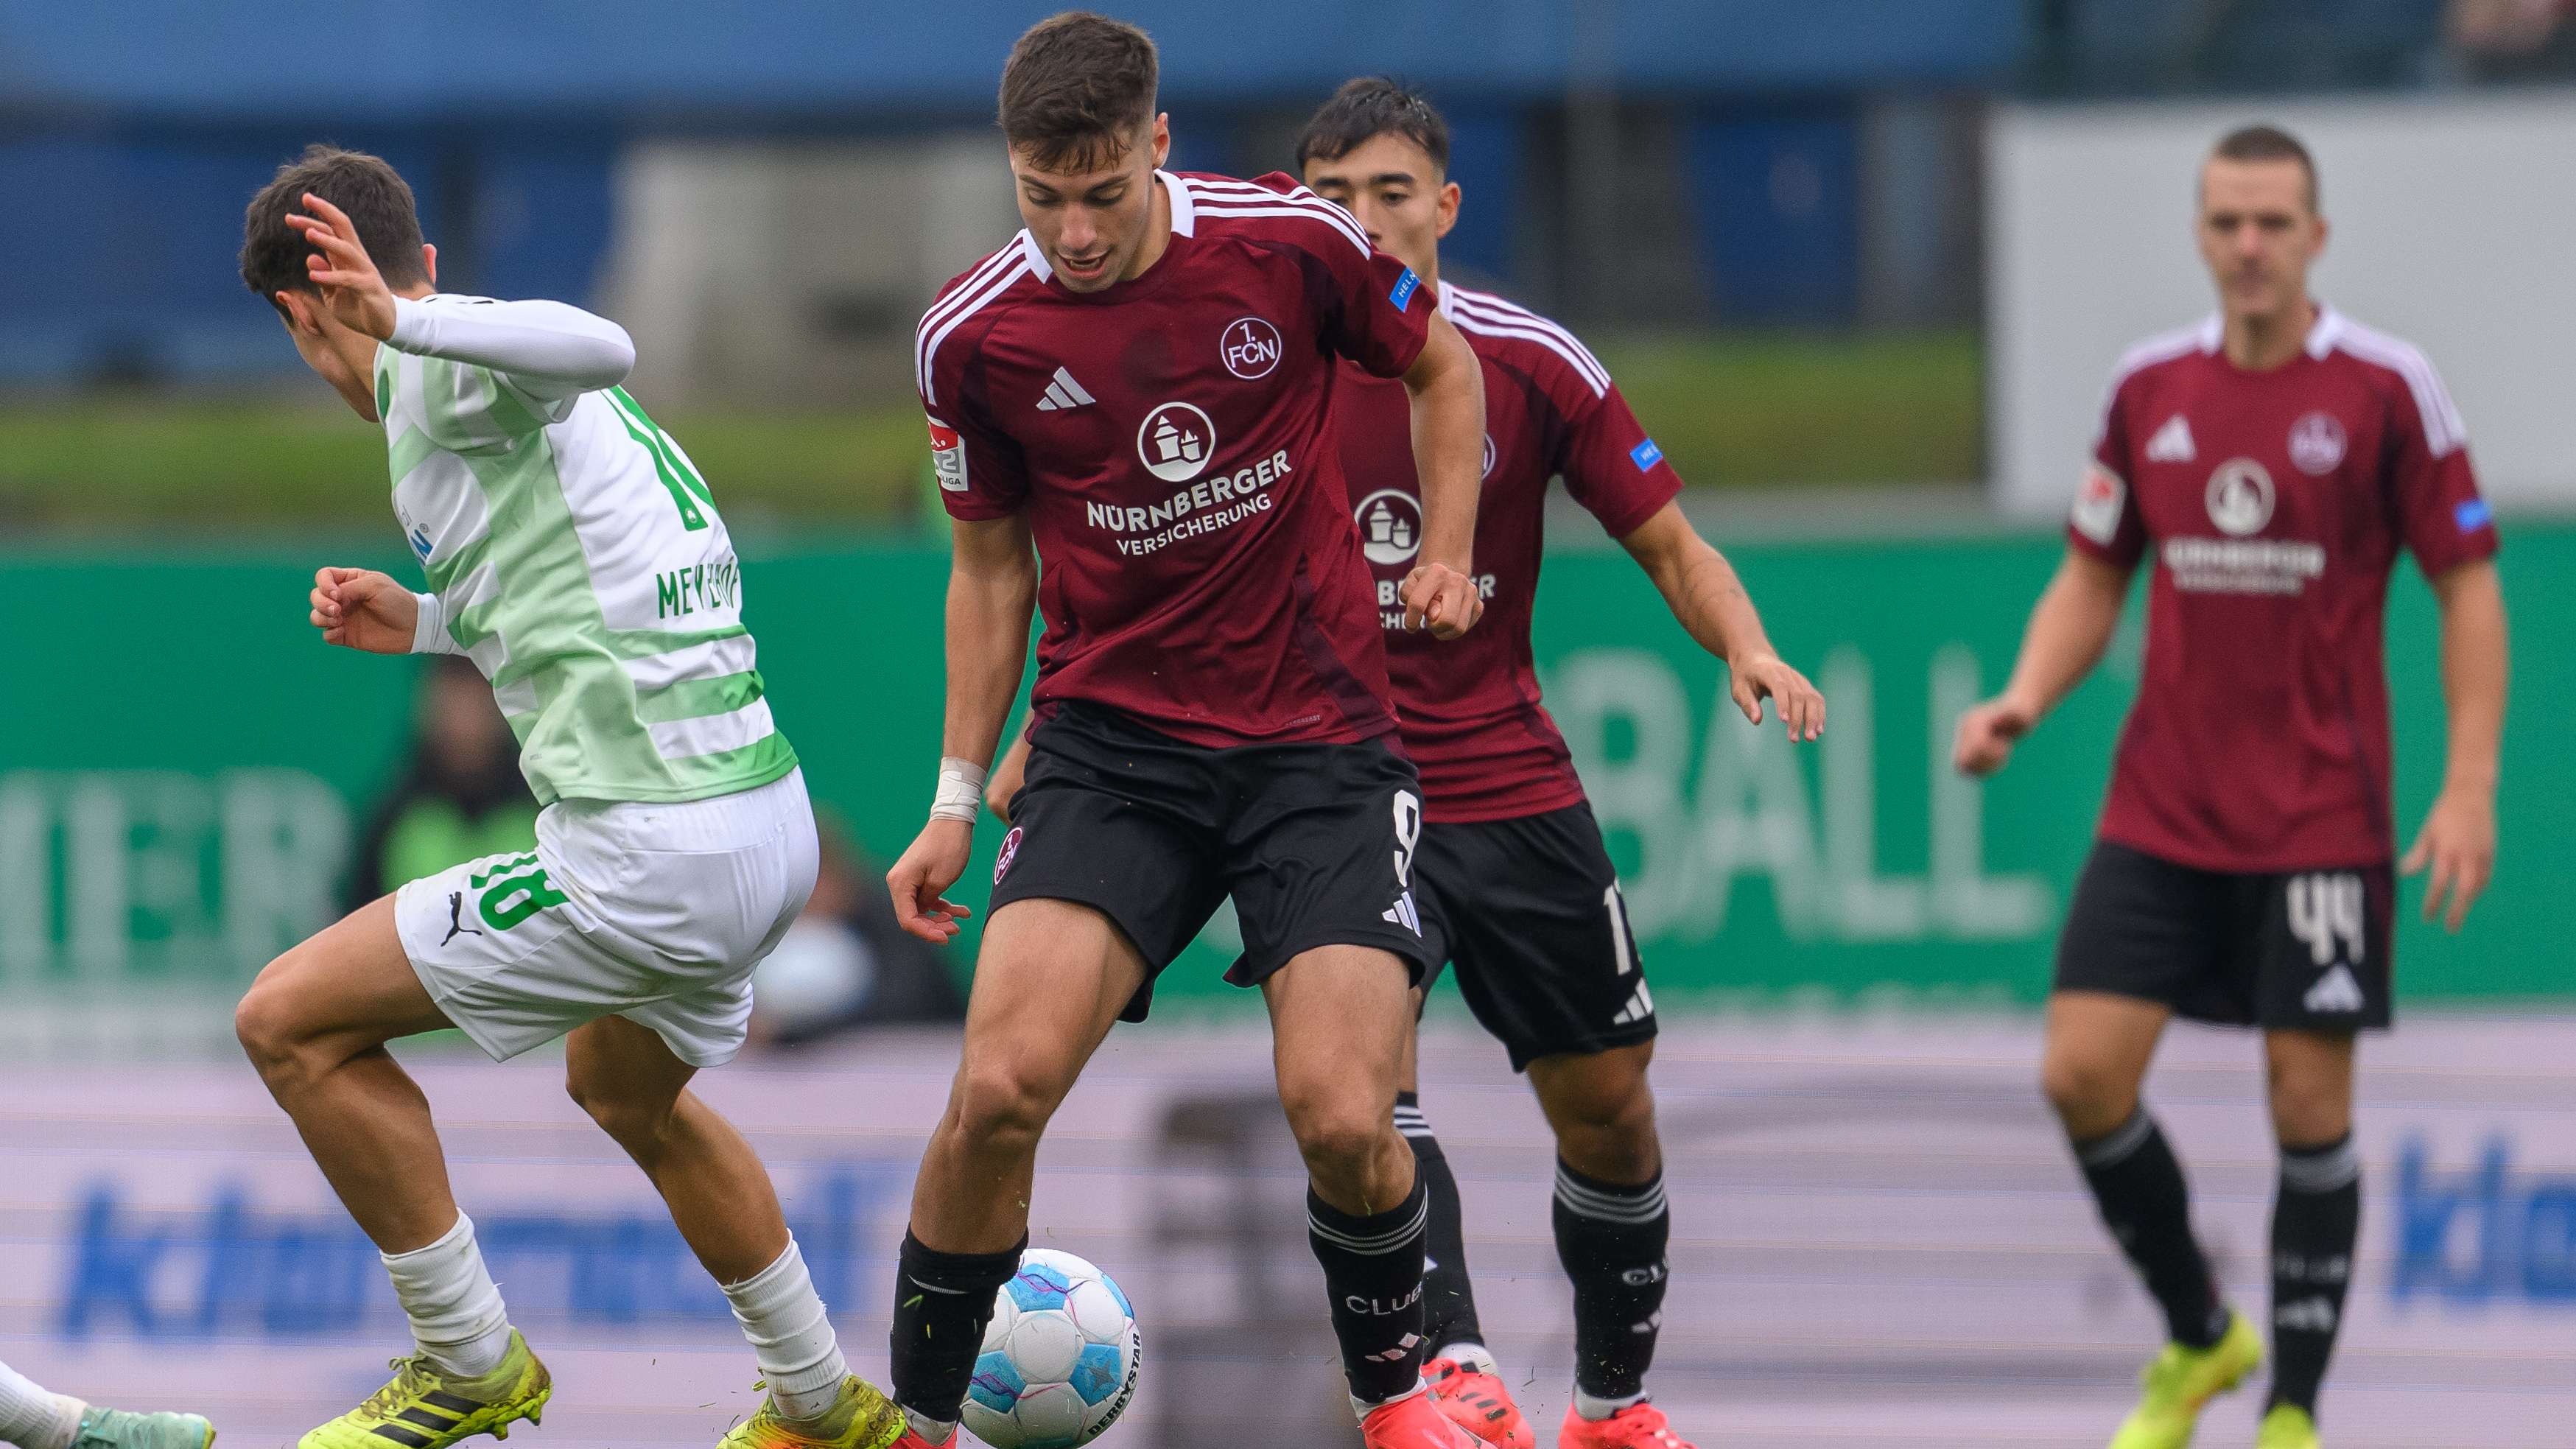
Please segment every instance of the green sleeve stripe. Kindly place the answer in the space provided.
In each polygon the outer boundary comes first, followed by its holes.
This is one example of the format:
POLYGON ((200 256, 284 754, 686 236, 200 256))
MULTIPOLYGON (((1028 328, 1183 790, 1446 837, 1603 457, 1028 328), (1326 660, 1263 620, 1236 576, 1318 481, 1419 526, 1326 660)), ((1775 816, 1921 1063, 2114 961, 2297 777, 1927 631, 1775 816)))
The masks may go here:
POLYGON ((654 691, 639 691, 637 702, 637 718, 646 725, 727 714, 746 708, 763 697, 763 680, 756 669, 722 677, 681 680, 654 691))
POLYGON ((685 648, 748 634, 747 626, 736 624, 698 631, 610 630, 606 636, 610 651, 621 660, 644 660, 685 648))

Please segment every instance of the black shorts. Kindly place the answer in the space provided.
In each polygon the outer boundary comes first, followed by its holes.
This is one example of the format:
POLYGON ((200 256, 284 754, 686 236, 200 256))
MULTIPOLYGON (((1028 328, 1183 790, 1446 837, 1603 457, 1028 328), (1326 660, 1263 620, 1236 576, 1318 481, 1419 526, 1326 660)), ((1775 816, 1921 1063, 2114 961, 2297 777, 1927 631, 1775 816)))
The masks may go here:
POLYGON ((2100 841, 2086 864, 2063 928, 2056 963, 2055 989, 2105 992, 2163 1003, 2185 1018, 2212 1023, 2335 1033, 2388 1027, 2392 1018, 2393 872, 2388 864, 2286 872, 2234 873, 2193 869, 2112 841, 2100 841))
POLYGON ((1455 962, 1460 991, 1480 1023, 1504 1044, 1516 1072, 1538 1057, 1562 1053, 1591 1054, 1652 1039, 1657 1029, 1654 1009, 1611 862, 1588 803, 1554 811, 1492 822, 1432 824, 1424 828, 1415 885, 1434 962, 1455 962))
POLYGON ((1422 938, 1408 879, 1422 821, 1416 771, 1388 740, 1212 749, 1179 742, 1104 707, 1070 703, 1034 729, 1024 785, 1011 803, 1011 822, 997 860, 991 909, 1031 897, 1065 900, 1097 908, 1121 929, 1144 957, 1149 975, 1121 1018, 1141 1022, 1149 1009, 1155 977, 1186 948, 1229 894, 1236 906, 1245 948, 1225 977, 1238 986, 1256 986, 1300 953, 1324 945, 1369 945, 1398 955, 1418 983, 1433 959, 1422 938))

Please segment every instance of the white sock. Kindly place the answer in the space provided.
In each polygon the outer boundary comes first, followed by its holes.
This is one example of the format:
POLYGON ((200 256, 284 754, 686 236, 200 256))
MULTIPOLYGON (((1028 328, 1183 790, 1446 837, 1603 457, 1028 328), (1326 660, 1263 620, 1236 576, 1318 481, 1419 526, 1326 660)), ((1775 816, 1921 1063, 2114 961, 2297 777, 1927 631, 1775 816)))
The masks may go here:
POLYGON ((956 1428, 955 1422, 935 1420, 909 1409, 902 1410, 909 1431, 928 1444, 935 1446, 947 1445, 956 1428))
POLYGON ((1599 1398, 1584 1392, 1578 1386, 1573 1395, 1574 1410, 1581 1419, 1595 1422, 1609 1419, 1624 1409, 1645 1402, 1649 1396, 1642 1392, 1635 1395, 1617 1398, 1599 1398))
POLYGON ((780 1258, 750 1279, 722 1288, 754 1353, 778 1412, 791 1419, 814 1419, 834 1407, 849 1371, 834 1330, 793 1237, 780 1258))
POLYGON ((470 1218, 460 1213, 457 1223, 437 1241, 416 1251, 381 1255, 420 1351, 438 1368, 463 1378, 478 1378, 496 1371, 508 1354, 511 1330, 504 1302, 480 1252, 470 1218))
POLYGON ((1431 1358, 1446 1358, 1474 1371, 1491 1376, 1499 1376, 1499 1362, 1485 1345, 1462 1341, 1444 1346, 1431 1354, 1431 1358))
POLYGON ((0 1440, 27 1449, 69 1449, 88 1405, 72 1397, 52 1394, 0 1362, 0 1440))

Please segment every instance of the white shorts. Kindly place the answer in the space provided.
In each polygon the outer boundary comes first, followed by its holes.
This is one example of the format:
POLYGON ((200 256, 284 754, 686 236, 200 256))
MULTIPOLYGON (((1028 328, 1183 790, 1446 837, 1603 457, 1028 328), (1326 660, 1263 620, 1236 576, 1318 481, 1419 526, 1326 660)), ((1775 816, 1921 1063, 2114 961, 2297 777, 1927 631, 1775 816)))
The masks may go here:
POLYGON ((801 771, 747 792, 680 804, 560 801, 539 814, 534 852, 488 856, 403 885, 394 898, 397 928, 406 953, 431 997, 456 1026, 497 1061, 515 1056, 600 1017, 618 1015, 654 1030, 682 1060, 703 1068, 734 1057, 744 1041, 752 1004, 751 973, 803 910, 816 882, 819 843, 801 771))

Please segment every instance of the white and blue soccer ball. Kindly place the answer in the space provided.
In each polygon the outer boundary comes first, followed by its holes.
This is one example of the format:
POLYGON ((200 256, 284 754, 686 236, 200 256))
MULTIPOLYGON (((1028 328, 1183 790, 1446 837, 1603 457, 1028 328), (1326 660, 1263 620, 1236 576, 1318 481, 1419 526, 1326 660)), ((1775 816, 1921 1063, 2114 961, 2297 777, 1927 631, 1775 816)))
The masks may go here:
POLYGON ((1000 1290, 962 1410, 963 1426, 992 1449, 1076 1449, 1107 1431, 1132 1400, 1141 1367, 1141 1337, 1127 1296, 1109 1276, 1083 1258, 1055 1250, 1033 1249, 1024 1253, 1018 1272, 1000 1290))

